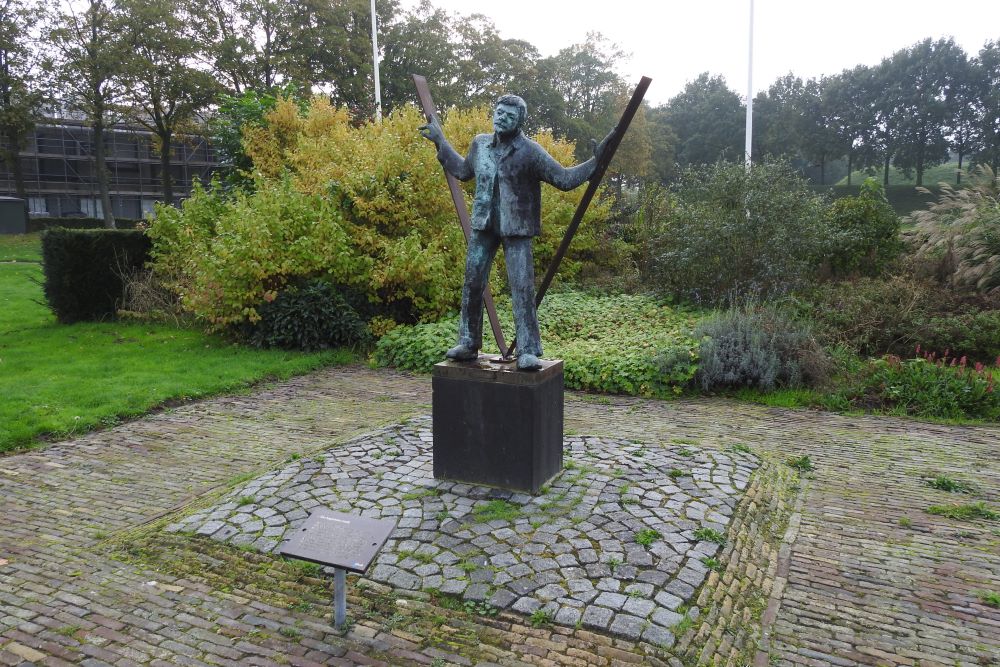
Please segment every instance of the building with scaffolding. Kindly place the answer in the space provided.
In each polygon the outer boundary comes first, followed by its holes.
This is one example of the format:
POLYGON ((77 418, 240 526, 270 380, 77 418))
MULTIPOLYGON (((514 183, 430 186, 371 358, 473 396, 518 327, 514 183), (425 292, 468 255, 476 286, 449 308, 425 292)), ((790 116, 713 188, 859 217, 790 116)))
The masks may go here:
MULTIPOLYGON (((31 217, 104 217, 94 162, 93 130, 83 121, 70 119, 48 119, 37 126, 20 158, 29 210, 31 217)), ((140 219, 152 211, 154 202, 163 200, 160 157, 153 149, 151 132, 134 126, 118 125, 105 131, 106 158, 113 215, 120 218, 140 219)), ((215 152, 203 137, 189 136, 173 142, 171 171, 175 201, 188 196, 196 179, 206 185, 218 163, 215 152)), ((0 196, 16 194, 15 181, 10 169, 0 160, 0 196)))

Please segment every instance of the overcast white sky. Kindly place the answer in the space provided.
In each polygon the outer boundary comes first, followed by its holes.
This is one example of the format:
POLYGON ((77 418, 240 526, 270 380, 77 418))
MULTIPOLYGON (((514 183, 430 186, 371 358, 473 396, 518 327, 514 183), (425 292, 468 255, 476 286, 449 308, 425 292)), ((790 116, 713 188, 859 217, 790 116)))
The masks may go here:
MULTIPOLYGON (((747 85, 747 55, 750 0, 469 0, 430 0, 434 6, 465 14, 481 13, 493 19, 502 37, 526 39, 548 57, 569 44, 583 42, 588 31, 598 31, 633 55, 620 71, 633 86, 643 74, 654 79, 646 98, 656 106, 680 92, 685 83, 704 71, 724 75, 730 87, 745 96, 747 85)), ((972 56, 989 40, 1000 40, 1000 0, 966 0, 951 3, 934 0, 755 0, 754 35, 754 91, 766 89, 776 78, 790 71, 805 78, 834 74, 861 63, 873 65, 896 50, 926 38, 952 37, 972 56)), ((414 7, 420 0, 401 0, 404 7, 414 7)))

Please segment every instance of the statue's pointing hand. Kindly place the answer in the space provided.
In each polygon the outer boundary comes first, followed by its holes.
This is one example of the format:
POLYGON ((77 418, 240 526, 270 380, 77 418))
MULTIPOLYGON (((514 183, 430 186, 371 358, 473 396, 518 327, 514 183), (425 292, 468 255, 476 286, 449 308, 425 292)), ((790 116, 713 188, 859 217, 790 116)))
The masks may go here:
POLYGON ((595 160, 599 162, 603 154, 604 154, 611 139, 614 134, 614 129, 598 144, 595 140, 591 139, 591 145, 595 160))
POLYGON ((419 127, 420 132, 422 136, 432 141, 438 147, 444 139, 443 131, 442 130, 436 119, 426 124, 419 127))

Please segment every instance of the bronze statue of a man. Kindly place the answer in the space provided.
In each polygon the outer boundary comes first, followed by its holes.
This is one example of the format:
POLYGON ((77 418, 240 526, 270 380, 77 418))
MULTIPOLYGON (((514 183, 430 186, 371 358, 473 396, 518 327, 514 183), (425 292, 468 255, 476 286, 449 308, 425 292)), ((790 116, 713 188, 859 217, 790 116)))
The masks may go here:
POLYGON ((494 133, 477 135, 473 140, 467 157, 463 158, 450 146, 437 122, 421 126, 421 134, 436 145, 438 159, 446 171, 463 181, 476 177, 476 188, 471 222, 472 231, 468 247, 457 345, 446 352, 446 357, 456 360, 475 360, 482 345, 484 292, 495 253, 502 242, 512 294, 518 352, 517 367, 521 370, 539 370, 542 348, 534 299, 534 276, 531 238, 541 233, 541 181, 563 190, 571 190, 590 179, 608 138, 599 145, 592 142, 595 157, 571 168, 564 168, 537 143, 527 138, 521 130, 527 116, 527 106, 523 99, 514 95, 503 95, 496 103, 493 116, 494 133))

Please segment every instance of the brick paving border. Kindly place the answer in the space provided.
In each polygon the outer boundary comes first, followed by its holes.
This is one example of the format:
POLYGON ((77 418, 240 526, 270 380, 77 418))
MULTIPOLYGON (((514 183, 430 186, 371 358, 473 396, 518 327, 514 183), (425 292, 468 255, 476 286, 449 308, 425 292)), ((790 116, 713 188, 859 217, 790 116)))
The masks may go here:
MULTIPOLYGON (((704 399, 669 402, 569 394, 566 401, 566 432, 657 443, 687 442, 706 449, 748 446, 767 460, 735 514, 720 566, 698 594, 700 613, 681 634, 673 657, 597 633, 526 626, 522 617, 479 618, 440 612, 423 600, 408 601, 479 645, 454 647, 481 660, 506 664, 745 664, 749 656, 758 665, 1000 665, 1000 611, 981 600, 982 592, 1000 592, 1000 523, 985 521, 959 521, 925 513, 930 504, 981 500, 996 506, 1000 492, 1000 428, 950 427, 886 418, 841 416, 704 399), (964 498, 929 488, 926 478, 941 473, 973 483, 975 492, 964 498), (790 455, 809 455, 817 467, 802 487, 781 463, 790 455)), ((166 665, 171 664, 472 664, 474 660, 392 625, 396 614, 375 610, 345 638, 330 635, 322 613, 266 604, 264 588, 237 592, 198 576, 184 578, 149 569, 141 554, 132 561, 109 558, 107 540, 275 466, 292 454, 306 455, 381 425, 429 412, 429 379, 355 367, 324 370, 252 394, 206 400, 42 449, 0 459, 0 664, 166 665)), ((177 553, 189 557, 198 551, 177 544, 177 553)), ((206 571, 215 557, 201 553, 206 571)), ((355 592, 352 609, 366 601, 355 592)), ((230 554, 249 564, 249 554, 230 554)))

